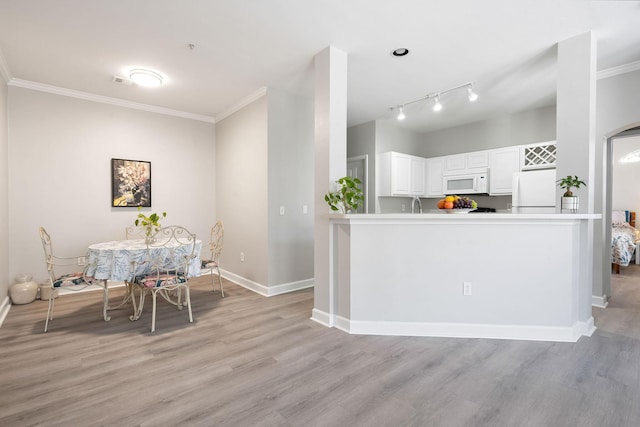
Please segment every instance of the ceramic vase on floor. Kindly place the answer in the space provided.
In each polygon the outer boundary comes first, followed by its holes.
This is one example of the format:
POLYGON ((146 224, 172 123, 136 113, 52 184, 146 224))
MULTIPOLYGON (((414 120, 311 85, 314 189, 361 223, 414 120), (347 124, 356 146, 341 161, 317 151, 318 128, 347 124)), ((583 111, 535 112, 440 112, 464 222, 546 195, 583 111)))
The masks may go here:
POLYGON ((16 277, 16 283, 9 287, 9 294, 13 304, 25 304, 30 303, 36 299, 39 285, 33 281, 31 276, 26 274, 21 274, 16 277))

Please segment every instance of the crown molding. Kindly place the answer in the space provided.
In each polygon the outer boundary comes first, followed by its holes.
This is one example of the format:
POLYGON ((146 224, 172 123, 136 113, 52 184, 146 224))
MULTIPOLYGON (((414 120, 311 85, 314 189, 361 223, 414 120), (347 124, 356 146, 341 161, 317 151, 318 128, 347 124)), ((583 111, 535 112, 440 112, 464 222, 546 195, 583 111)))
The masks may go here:
POLYGON ((213 117, 201 115, 145 104, 114 98, 89 93, 30 81, 12 78, 7 85, 18 87, 70 97, 123 107, 183 118, 211 123, 216 123, 213 117))
POLYGON ((12 77, 8 64, 1 49, 0 50, 0 75, 4 80, 7 84, 11 81, 12 77))
POLYGON ((215 122, 218 122, 238 111, 248 105, 254 102, 263 96, 267 93, 267 87, 262 87, 253 93, 242 99, 228 109, 219 114, 215 116, 215 122))
POLYGON ((640 70, 640 61, 636 61, 630 63, 615 67, 614 67, 597 72, 597 79, 602 79, 639 70, 640 70))

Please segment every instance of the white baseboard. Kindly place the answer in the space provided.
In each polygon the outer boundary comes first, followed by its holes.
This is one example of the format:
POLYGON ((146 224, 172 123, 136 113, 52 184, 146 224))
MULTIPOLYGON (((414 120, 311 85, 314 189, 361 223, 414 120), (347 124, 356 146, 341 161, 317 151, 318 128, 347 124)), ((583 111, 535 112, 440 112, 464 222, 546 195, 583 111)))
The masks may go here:
MULTIPOLYGON (((511 325, 495 325, 444 323, 400 322, 353 321, 336 315, 335 327, 351 334, 373 335, 411 336, 461 338, 502 339, 565 342, 575 342, 582 336, 591 336, 595 330, 594 322, 592 317, 584 322, 577 322, 568 327, 531 326, 511 325)), ((322 321, 323 317, 328 318, 327 314, 314 309, 312 319, 328 327, 328 321, 322 321)))
POLYGON ((2 325, 4 320, 8 314, 9 310, 11 306, 10 297, 7 295, 0 305, 0 328, 2 325))
POLYGON ((322 325, 328 327, 333 327, 329 314, 323 311, 322 311, 315 308, 312 311, 312 316, 310 319, 322 325))
POLYGON ((592 295, 592 306, 602 308, 606 308, 608 304, 608 296, 606 295, 600 296, 592 295))
POLYGON ((259 294, 268 297, 291 292, 315 286, 314 285, 314 279, 307 279, 299 281, 281 284, 273 286, 266 286, 243 277, 225 270, 221 269, 222 277, 259 294))

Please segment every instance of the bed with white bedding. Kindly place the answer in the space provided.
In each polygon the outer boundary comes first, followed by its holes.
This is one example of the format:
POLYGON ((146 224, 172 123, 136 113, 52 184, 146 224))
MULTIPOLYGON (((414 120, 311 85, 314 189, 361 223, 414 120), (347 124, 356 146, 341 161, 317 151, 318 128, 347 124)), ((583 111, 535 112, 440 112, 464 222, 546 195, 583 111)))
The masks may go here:
POLYGON ((640 240, 640 231, 635 228, 635 212, 625 211, 612 211, 612 247, 611 251, 613 271, 617 274, 620 272, 620 266, 627 267, 637 254, 637 247, 640 240))

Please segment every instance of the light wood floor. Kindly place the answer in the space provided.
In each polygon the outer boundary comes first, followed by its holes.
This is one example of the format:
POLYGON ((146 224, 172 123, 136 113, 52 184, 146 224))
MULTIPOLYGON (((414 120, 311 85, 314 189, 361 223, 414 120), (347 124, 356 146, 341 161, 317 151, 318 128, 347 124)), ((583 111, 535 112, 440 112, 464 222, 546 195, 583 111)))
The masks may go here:
POLYGON ((613 279, 614 294, 608 309, 594 309, 598 330, 591 338, 582 337, 576 344, 523 341, 369 336, 353 336, 309 321, 314 293, 310 289, 267 299, 226 281, 226 298, 211 292, 209 277, 197 278, 192 289, 194 323, 189 325, 186 310, 180 312, 167 304, 159 304, 156 334, 151 334, 148 309, 137 323, 128 320, 128 311, 116 310, 110 323, 101 320, 101 293, 95 292, 58 297, 55 317, 47 334, 41 333, 47 305, 41 301, 12 307, 0 331, 0 426, 214 426, 640 426, 640 266, 631 266, 613 279))

